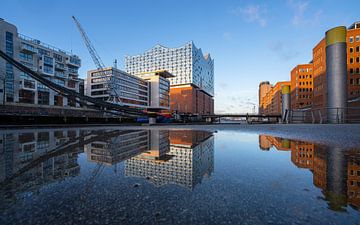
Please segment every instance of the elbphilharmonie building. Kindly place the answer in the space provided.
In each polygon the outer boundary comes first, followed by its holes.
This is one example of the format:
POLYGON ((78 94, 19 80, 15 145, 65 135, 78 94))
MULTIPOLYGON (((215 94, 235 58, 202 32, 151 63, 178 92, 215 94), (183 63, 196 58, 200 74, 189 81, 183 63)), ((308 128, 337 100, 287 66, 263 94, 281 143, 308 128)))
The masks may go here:
POLYGON ((214 60, 210 58, 210 54, 203 54, 201 49, 196 47, 192 41, 183 46, 176 48, 169 48, 159 45, 157 45, 140 55, 130 56, 125 56, 125 68, 126 72, 136 75, 152 71, 167 70, 176 77, 170 78, 171 89, 170 90, 170 102, 171 110, 181 113, 202 114, 212 114, 214 109, 214 102, 213 98, 214 94, 214 60))

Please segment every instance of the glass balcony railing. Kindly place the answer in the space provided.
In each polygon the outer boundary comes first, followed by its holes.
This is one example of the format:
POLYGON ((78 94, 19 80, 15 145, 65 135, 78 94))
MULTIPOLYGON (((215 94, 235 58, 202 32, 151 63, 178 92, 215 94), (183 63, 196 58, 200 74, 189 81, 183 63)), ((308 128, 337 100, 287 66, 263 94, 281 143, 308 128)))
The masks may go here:
POLYGON ((68 69, 69 73, 74 74, 78 74, 78 70, 77 69, 69 68, 68 69))
POLYGON ((65 73, 61 72, 55 71, 54 75, 58 77, 65 78, 66 78, 66 77, 65 73))
POLYGON ((65 70, 66 70, 65 65, 64 64, 56 63, 55 66, 56 69, 65 70))
POLYGON ((24 43, 22 43, 21 46, 21 51, 25 52, 30 53, 36 54, 38 52, 36 48, 34 46, 24 43))

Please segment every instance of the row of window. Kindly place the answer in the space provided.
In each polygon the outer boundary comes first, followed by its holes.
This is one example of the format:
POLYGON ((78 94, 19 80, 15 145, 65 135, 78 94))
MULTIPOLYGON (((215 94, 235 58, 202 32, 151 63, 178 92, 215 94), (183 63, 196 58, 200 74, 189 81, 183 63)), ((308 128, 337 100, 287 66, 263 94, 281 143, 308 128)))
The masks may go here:
MULTIPOLYGON (((356 46, 355 51, 356 52, 360 52, 360 46, 356 46)), ((354 48, 352 47, 350 47, 349 50, 350 53, 353 53, 354 52, 354 48)))
POLYGON ((356 78, 354 79, 350 79, 350 85, 360 85, 360 78, 356 78))
POLYGON ((312 88, 299 88, 299 92, 305 92, 312 91, 312 88))
POLYGON ((310 82, 307 81, 305 82, 299 82, 299 85, 312 85, 312 81, 308 81, 310 82))
MULTIPOLYGON (((354 41, 354 37, 352 36, 350 37, 349 38, 349 43, 353 43, 354 41)), ((358 34, 355 38, 355 41, 358 42, 360 41, 360 37, 358 34)))
MULTIPOLYGON (((354 63, 354 59, 352 56, 349 60, 349 63, 352 64, 354 63)), ((360 57, 356 57, 356 61, 355 59, 356 63, 360 63, 360 57)))
POLYGON ((312 75, 300 75, 299 78, 302 79, 312 78, 312 75))
POLYGON ((354 70, 354 68, 350 68, 349 70, 350 74, 360 74, 360 68, 359 67, 354 70))

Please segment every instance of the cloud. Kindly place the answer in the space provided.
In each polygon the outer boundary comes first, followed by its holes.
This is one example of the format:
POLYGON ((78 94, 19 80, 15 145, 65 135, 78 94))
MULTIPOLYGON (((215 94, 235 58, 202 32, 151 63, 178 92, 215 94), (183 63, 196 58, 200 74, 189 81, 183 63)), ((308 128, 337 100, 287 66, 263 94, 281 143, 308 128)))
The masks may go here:
POLYGON ((285 61, 288 61, 295 58, 299 55, 299 52, 287 46, 282 42, 281 41, 278 41, 270 43, 269 47, 271 51, 275 53, 279 58, 285 61))
POLYGON ((230 32, 224 32, 222 36, 223 38, 223 39, 227 40, 231 40, 232 38, 232 36, 230 32))
POLYGON ((265 27, 267 24, 266 16, 267 12, 267 8, 265 6, 259 5, 251 5, 243 8, 241 7, 234 8, 236 9, 231 10, 231 13, 238 16, 242 16, 244 20, 245 20, 248 22, 253 22, 258 23, 261 27, 265 27))
POLYGON ((296 26, 303 25, 314 25, 319 24, 320 20, 322 16, 323 12, 321 9, 315 12, 316 13, 311 13, 310 6, 309 8, 310 5, 308 1, 296 0, 288 0, 288 5, 293 9, 294 13, 292 20, 292 24, 296 26))

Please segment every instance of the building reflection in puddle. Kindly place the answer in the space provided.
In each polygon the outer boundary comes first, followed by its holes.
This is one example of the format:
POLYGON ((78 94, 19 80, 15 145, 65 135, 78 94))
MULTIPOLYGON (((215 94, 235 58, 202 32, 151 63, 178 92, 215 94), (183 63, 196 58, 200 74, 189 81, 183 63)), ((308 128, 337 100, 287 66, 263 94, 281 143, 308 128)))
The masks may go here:
POLYGON ((145 178, 157 186, 160 186, 166 184, 176 184, 187 188, 192 189, 200 182, 204 176, 210 176, 214 169, 214 139, 212 133, 204 131, 158 131, 151 134, 151 142, 149 150, 143 153, 125 161, 125 175, 128 176, 145 178))
POLYGON ((214 142, 212 133, 201 131, 177 131, 143 130, 122 131, 116 130, 88 130, 80 129, 58 129, 18 131, 12 130, 0 132, 0 182, 1 200, 16 200, 16 193, 31 192, 38 192, 40 188, 53 182, 63 180, 67 177, 80 175, 80 166, 78 162, 79 154, 86 153, 87 160, 97 164, 91 176, 101 176, 101 168, 114 165, 125 161, 125 175, 131 177, 144 177, 156 185, 171 183, 193 189, 195 185, 201 182, 202 177, 211 175, 214 168, 214 142))
POLYGON ((357 209, 360 209, 360 149, 344 149, 334 146, 328 146, 301 141, 296 141, 265 135, 259 135, 259 145, 261 150, 269 151, 271 147, 275 147, 277 150, 286 151, 291 151, 291 162, 299 168, 309 169, 313 174, 313 184, 317 187, 321 189, 325 199, 328 203, 329 208, 336 211, 344 211, 347 204, 357 209))

